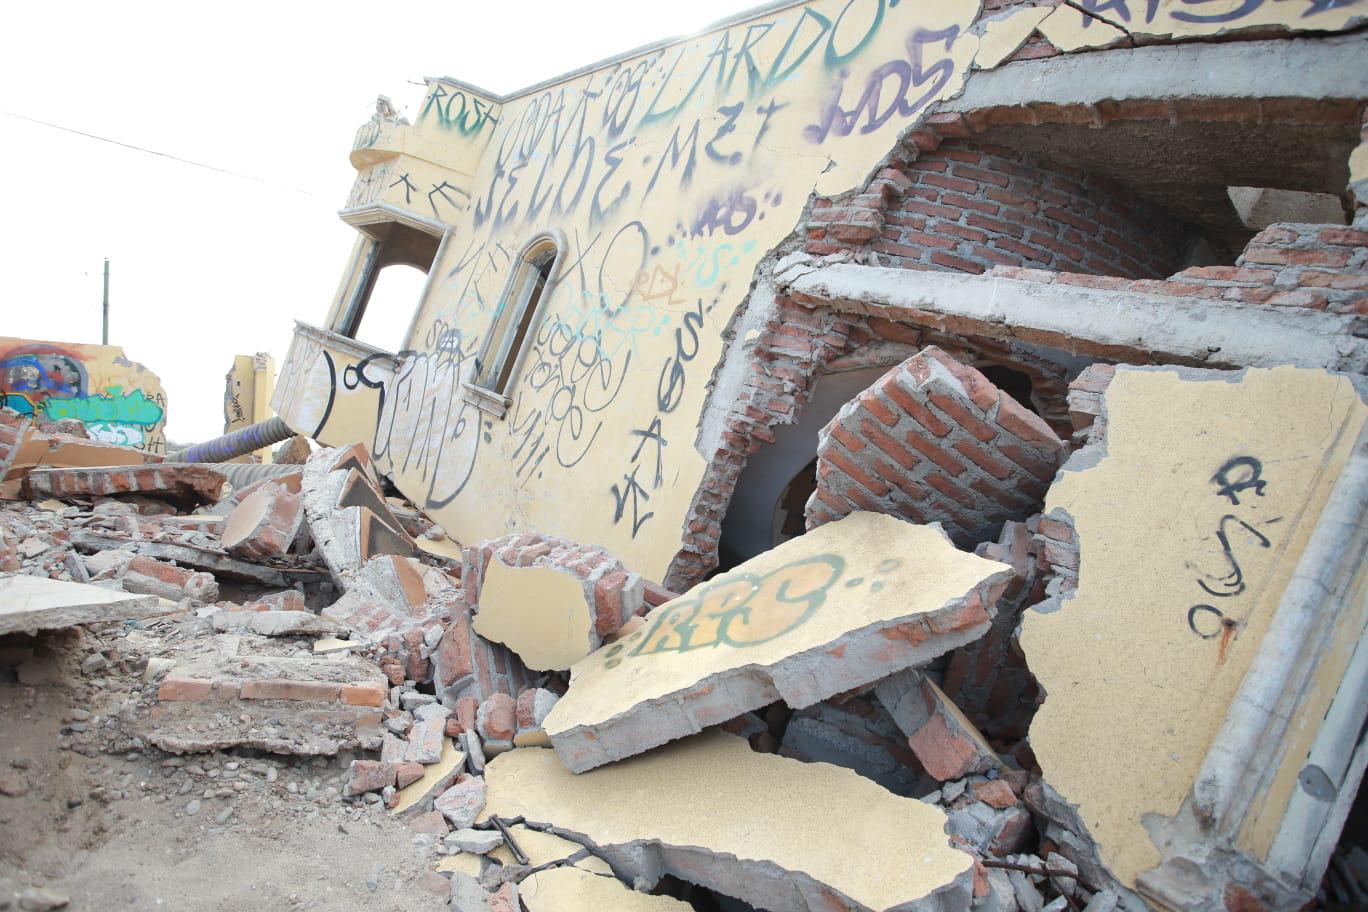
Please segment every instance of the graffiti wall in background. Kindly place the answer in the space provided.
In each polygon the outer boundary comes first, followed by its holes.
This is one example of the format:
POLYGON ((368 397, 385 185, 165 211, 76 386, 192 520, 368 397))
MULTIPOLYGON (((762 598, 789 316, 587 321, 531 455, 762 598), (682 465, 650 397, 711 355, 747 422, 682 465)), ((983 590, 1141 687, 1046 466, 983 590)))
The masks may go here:
MULTIPOLYGON (((325 442, 362 423, 374 429, 368 441, 379 466, 456 537, 467 542, 530 528, 604 546, 647 577, 661 580, 675 551, 707 461, 695 449, 709 381, 722 356, 723 332, 746 299, 759 261, 791 234, 812 195, 835 195, 862 186, 899 137, 936 102, 960 92, 980 47, 977 0, 815 0, 757 16, 497 102, 449 81, 432 81, 411 125, 376 121, 375 131, 412 131, 405 147, 462 149, 479 158, 466 187, 395 169, 396 158, 363 162, 350 205, 374 198, 453 226, 403 353, 339 363, 314 357, 307 368, 318 383, 293 383, 312 432, 325 442), (560 232, 562 247, 539 322, 531 329, 501 417, 461 392, 499 309, 501 293, 524 245, 546 229, 560 232)), ((1340 28, 1356 14, 1313 0, 1158 0, 1134 8, 1177 34, 1232 30, 1273 16, 1290 28, 1340 28)), ((1069 31, 1116 29, 1102 20, 1060 6, 1069 31)), ((1043 18, 1036 10, 1007 46, 984 54, 995 67, 1043 18)), ((1086 5, 1135 25, 1124 3, 1086 5)), ((379 142, 360 136, 363 152, 379 142)))
POLYGON ((82 420, 91 439, 128 446, 160 454, 165 454, 166 397, 158 377, 141 364, 129 360, 121 347, 59 343, 0 337, 0 404, 44 422, 70 418, 82 420))

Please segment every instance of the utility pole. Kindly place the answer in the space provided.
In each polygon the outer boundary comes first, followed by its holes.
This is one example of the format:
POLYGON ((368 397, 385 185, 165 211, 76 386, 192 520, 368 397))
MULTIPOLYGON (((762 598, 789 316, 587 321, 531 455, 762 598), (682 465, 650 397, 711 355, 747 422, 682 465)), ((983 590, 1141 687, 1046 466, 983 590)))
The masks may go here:
POLYGON ((103 271, 103 311, 102 334, 102 345, 108 345, 109 339, 109 259, 105 257, 103 271))

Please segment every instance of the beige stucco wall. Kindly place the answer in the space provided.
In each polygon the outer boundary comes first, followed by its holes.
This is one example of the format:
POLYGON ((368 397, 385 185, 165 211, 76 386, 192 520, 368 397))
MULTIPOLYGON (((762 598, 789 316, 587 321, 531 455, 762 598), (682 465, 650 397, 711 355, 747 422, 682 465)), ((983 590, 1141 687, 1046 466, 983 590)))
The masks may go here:
MULTIPOLYGON (((1127 885, 1161 859, 1142 822, 1148 814, 1176 815, 1256 653, 1299 558, 1368 414, 1348 378, 1319 371, 1283 368, 1225 374, 1119 368, 1106 393, 1106 454, 1094 467, 1062 473, 1049 492, 1045 507, 1072 516, 1080 546, 1079 589, 1054 612, 1026 614, 1020 643, 1047 696, 1031 727, 1031 744, 1046 780, 1078 809, 1109 867, 1127 885), (1244 487, 1223 495, 1221 479, 1253 481, 1263 485, 1244 487)), ((1239 844, 1256 855, 1264 855, 1301 763, 1289 753, 1289 763, 1239 844)), ((1318 724, 1333 689, 1321 694, 1322 706, 1294 724, 1291 739, 1304 745, 1318 724)), ((1337 682, 1345 656, 1327 656, 1327 670, 1337 682)))
MULTIPOLYGON (((411 128, 378 122, 360 132, 353 162, 362 170, 348 206, 380 201, 452 225, 397 373, 363 361, 355 365, 357 382, 314 395, 332 403, 318 439, 338 441, 362 425, 378 465, 459 540, 474 541, 519 529, 535 529, 605 546, 638 572, 660 580, 679 545, 685 517, 710 455, 694 450, 709 380, 722 355, 722 332, 745 301, 757 265, 794 227, 812 194, 837 194, 863 185, 871 171, 934 101, 958 93, 979 48, 974 0, 895 3, 890 0, 816 0, 759 16, 497 102, 447 81, 432 82, 411 128), (495 417, 462 400, 459 382, 471 376, 514 260, 527 242, 547 228, 559 231, 564 243, 558 276, 511 387, 507 415, 495 417), (410 162, 442 162, 439 173, 410 162)), ((1264 4, 1294 28, 1342 28, 1344 13, 1304 15, 1307 3, 1264 4)), ((1042 16, 996 28, 981 65, 996 66, 1042 16)), ((1153 30, 1202 34, 1212 27, 1175 18, 1183 4, 1167 0, 1155 5, 1153 30)), ((1203 5, 1229 14, 1241 4, 1219 0, 1203 5)), ((1239 16, 1220 30, 1245 27, 1239 16)))

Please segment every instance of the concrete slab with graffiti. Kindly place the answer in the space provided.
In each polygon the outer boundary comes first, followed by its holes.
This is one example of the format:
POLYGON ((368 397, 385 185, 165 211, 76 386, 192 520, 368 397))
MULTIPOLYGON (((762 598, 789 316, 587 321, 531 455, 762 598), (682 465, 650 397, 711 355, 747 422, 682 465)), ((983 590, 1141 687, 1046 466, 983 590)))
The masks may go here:
MULTIPOLYGON (((1162 859, 1149 834, 1183 807, 1253 662, 1368 417, 1368 408, 1348 377, 1290 367, 1229 372, 1118 367, 1104 394, 1105 444, 1082 449, 1065 467, 1046 500, 1047 516, 1071 521, 1080 547, 1077 590, 1048 613, 1027 613, 1020 643, 1047 697, 1030 728, 1031 744, 1047 782, 1070 804, 1099 846, 1101 859, 1127 888, 1162 859)), ((1261 791, 1262 807, 1234 837, 1234 848, 1260 860, 1267 857, 1277 827, 1334 690, 1333 685, 1299 709, 1282 766, 1261 791)), ((1357 606, 1338 647, 1318 657, 1315 678, 1332 684, 1340 680, 1363 624, 1362 573, 1358 591, 1341 604, 1357 606)))
POLYGON ((142 364, 129 360, 121 347, 62 343, 0 337, 0 404, 45 422, 69 418, 82 420, 91 439, 132 447, 155 454, 165 454, 166 396, 158 377, 142 364))
POLYGON ((936 526, 918 526, 883 514, 855 513, 777 547, 652 610, 639 629, 574 665, 569 690, 543 722, 557 753, 571 770, 581 771, 655 747, 780 699, 797 709, 924 662, 980 636, 987 628, 998 588, 1011 577, 1010 567, 958 551, 936 526))
POLYGON ((497 756, 486 767, 487 798, 484 816, 520 817, 593 847, 620 873, 652 885, 665 873, 700 884, 774 912, 808 912, 812 909, 851 910, 937 910, 969 907, 973 866, 969 855, 950 846, 943 811, 917 800, 896 796, 852 771, 823 763, 808 763, 752 752, 743 738, 712 731, 630 760, 580 775, 571 774, 550 750, 527 747, 497 756))

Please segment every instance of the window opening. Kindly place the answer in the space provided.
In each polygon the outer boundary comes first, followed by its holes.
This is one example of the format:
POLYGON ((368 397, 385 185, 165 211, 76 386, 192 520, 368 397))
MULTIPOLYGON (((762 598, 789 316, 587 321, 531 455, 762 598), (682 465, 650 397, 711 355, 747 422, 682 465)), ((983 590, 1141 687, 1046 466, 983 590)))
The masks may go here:
POLYGON ((546 287, 551 284, 559 250, 554 240, 543 238, 531 243, 520 259, 518 268, 507 287, 489 334, 485 352, 480 359, 475 385, 501 395, 509 388, 521 352, 534 322, 546 287))

